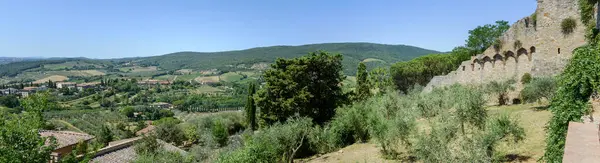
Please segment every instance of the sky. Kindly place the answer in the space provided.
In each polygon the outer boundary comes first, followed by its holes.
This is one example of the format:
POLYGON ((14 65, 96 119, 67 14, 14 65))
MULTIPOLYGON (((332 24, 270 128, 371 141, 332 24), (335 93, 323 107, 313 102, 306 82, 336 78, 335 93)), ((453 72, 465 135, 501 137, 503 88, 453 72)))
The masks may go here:
POLYGON ((533 13, 536 7, 536 2, 531 0, 382 0, 211 0, 34 0, 0 0, 0 57, 68 57, 113 58, 160 55, 182 51, 215 52, 278 45, 296 45, 337 42, 363 42, 410 45, 440 51, 448 51, 457 46, 464 45, 469 30, 481 25, 493 23, 497 20, 506 20, 512 23, 533 13))

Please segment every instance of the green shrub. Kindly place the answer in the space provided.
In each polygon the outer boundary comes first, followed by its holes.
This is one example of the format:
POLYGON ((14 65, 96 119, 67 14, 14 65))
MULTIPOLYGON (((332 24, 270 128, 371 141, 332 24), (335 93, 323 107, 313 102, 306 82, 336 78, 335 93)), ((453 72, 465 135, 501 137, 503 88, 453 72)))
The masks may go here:
POLYGON ((312 120, 308 118, 301 118, 295 119, 290 119, 286 124, 277 123, 269 128, 265 129, 262 129, 254 135, 250 139, 243 148, 221 155, 217 161, 218 162, 289 162, 294 159, 296 155, 303 146, 307 147, 308 141, 308 136, 311 130, 312 120))
POLYGON ((531 82, 532 78, 531 74, 527 73, 526 73, 522 76, 521 81, 522 84, 527 84, 531 82))
POLYGON ((167 121, 164 123, 160 123, 160 124, 156 126, 155 132, 160 139, 166 141, 164 142, 173 143, 176 145, 181 145, 186 138, 184 133, 179 125, 177 125, 176 121, 167 121))
POLYGON ((513 45, 513 48, 516 50, 522 48, 522 42, 520 40, 516 40, 513 45))
POLYGON ((563 19, 561 23, 561 29, 563 34, 567 35, 573 33, 577 25, 577 21, 573 18, 565 18, 567 19, 563 19))
POLYGON ((155 135, 147 135, 149 136, 144 136, 141 140, 137 141, 134 148, 136 152, 138 155, 149 154, 156 154, 162 147, 162 145, 158 143, 157 138, 155 135))
POLYGON ((220 121, 216 121, 212 128, 212 134, 214 138, 219 145, 221 147, 225 146, 227 143, 229 135, 225 126, 220 121))
POLYGON ((521 96, 523 100, 524 101, 529 103, 533 102, 537 102, 543 98, 550 100, 552 99, 557 88, 556 87, 556 82, 554 78, 550 77, 542 77, 540 78, 535 78, 528 84, 526 84, 521 92, 521 96))
POLYGON ((497 97, 499 106, 500 105, 505 105, 508 100, 508 92, 514 90, 515 88, 513 85, 515 82, 514 78, 510 80, 504 81, 493 81, 486 85, 486 90, 488 93, 497 97))

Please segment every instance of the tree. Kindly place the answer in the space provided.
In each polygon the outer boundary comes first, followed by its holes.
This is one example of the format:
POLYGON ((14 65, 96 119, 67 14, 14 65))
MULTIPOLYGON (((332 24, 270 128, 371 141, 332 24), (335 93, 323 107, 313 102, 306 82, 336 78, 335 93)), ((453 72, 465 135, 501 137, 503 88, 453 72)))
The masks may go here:
POLYGON ((486 89, 490 94, 495 95, 497 96, 499 105, 504 105, 508 104, 506 102, 508 99, 508 92, 513 90, 516 88, 512 85, 517 82, 513 79, 509 79, 511 80, 503 81, 493 81, 486 86, 486 89))
POLYGON ((494 41, 510 28, 508 22, 502 20, 500 21, 496 21, 495 24, 487 24, 483 26, 479 26, 474 29, 469 31, 469 36, 467 41, 466 39, 466 47, 473 49, 475 53, 471 55, 481 53, 484 51, 494 43, 494 41))
POLYGON ((148 135, 146 136, 145 136, 140 140, 136 142, 134 148, 135 152, 139 155, 149 154, 153 154, 157 153, 162 146, 161 145, 157 140, 157 136, 153 135, 148 135))
POLYGON ((340 84, 344 77, 341 72, 342 70, 342 54, 332 55, 326 52, 321 51, 312 53, 303 57, 292 59, 277 59, 275 63, 271 65, 271 69, 265 71, 264 76, 266 84, 262 90, 258 91, 256 99, 257 105, 261 110, 259 116, 262 124, 270 125, 279 122, 284 122, 289 118, 294 116, 311 117, 315 123, 322 124, 328 121, 334 116, 336 108, 346 102, 347 98, 341 89, 340 84))
POLYGON ((20 105, 19 100, 16 95, 9 95, 5 96, 0 96, 0 105, 3 105, 9 108, 14 108, 19 106, 20 105))
POLYGON ((370 85, 377 89, 379 90, 377 91, 382 91, 393 85, 392 79, 388 69, 383 68, 376 68, 370 71, 368 76, 370 85))
POLYGON ((99 134, 97 137, 97 141, 103 145, 104 146, 108 145, 109 142, 113 141, 113 135, 110 129, 107 125, 103 125, 99 134))
POLYGON ((357 79, 356 94, 358 100, 364 100, 366 99, 371 95, 370 88, 368 81, 367 82, 368 74, 366 69, 366 65, 362 62, 360 62, 358 67, 357 74, 357 79))
POLYGON ((0 162, 48 162, 50 158, 51 153, 57 145, 56 141, 53 137, 47 138, 42 138, 37 131, 42 128, 45 122, 38 120, 42 118, 36 117, 42 115, 30 112, 19 115, 10 115, 1 119, 0 124, 0 162), (46 146, 45 142, 50 142, 46 146))
POLYGON ((178 126, 176 121, 166 121, 163 123, 161 123, 157 125, 155 131, 158 137, 165 141, 169 143, 173 143, 180 146, 185 139, 185 135, 180 127, 178 126))
POLYGON ((218 119, 212 127, 212 133, 214 140, 218 143, 220 147, 226 146, 227 144, 229 134, 228 133, 226 128, 223 123, 219 120, 218 119))
POLYGON ((255 102, 253 97, 255 93, 255 85, 254 83, 250 83, 249 85, 248 92, 248 96, 246 106, 245 105, 247 123, 252 131, 257 129, 256 116, 256 107, 255 102))
POLYGON ((457 121, 460 123, 461 130, 464 135, 465 133, 465 124, 468 123, 480 129, 484 128, 487 117, 487 113, 484 107, 485 102, 483 93, 476 89, 470 88, 463 86, 455 85, 450 88, 450 93, 449 97, 453 98, 452 101, 456 110, 455 112, 457 121))

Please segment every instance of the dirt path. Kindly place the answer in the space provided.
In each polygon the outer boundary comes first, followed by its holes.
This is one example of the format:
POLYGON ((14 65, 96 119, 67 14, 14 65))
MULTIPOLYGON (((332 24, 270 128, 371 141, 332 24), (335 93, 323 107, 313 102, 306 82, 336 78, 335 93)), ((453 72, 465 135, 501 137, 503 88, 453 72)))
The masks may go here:
POLYGON ((381 157, 380 150, 375 144, 369 143, 365 143, 363 144, 354 144, 346 147, 338 151, 319 156, 315 158, 311 158, 303 160, 299 160, 298 162, 316 163, 344 163, 353 162, 351 163, 358 162, 374 162, 381 163, 394 162, 398 162, 393 160, 386 160, 381 157))

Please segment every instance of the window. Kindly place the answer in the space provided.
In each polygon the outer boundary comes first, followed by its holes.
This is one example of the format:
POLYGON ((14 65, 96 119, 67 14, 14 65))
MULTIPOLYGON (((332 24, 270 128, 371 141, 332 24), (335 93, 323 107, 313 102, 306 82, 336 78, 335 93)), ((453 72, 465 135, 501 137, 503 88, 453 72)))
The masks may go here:
POLYGON ((558 54, 562 53, 561 52, 561 49, 559 47, 558 49, 558 54))

